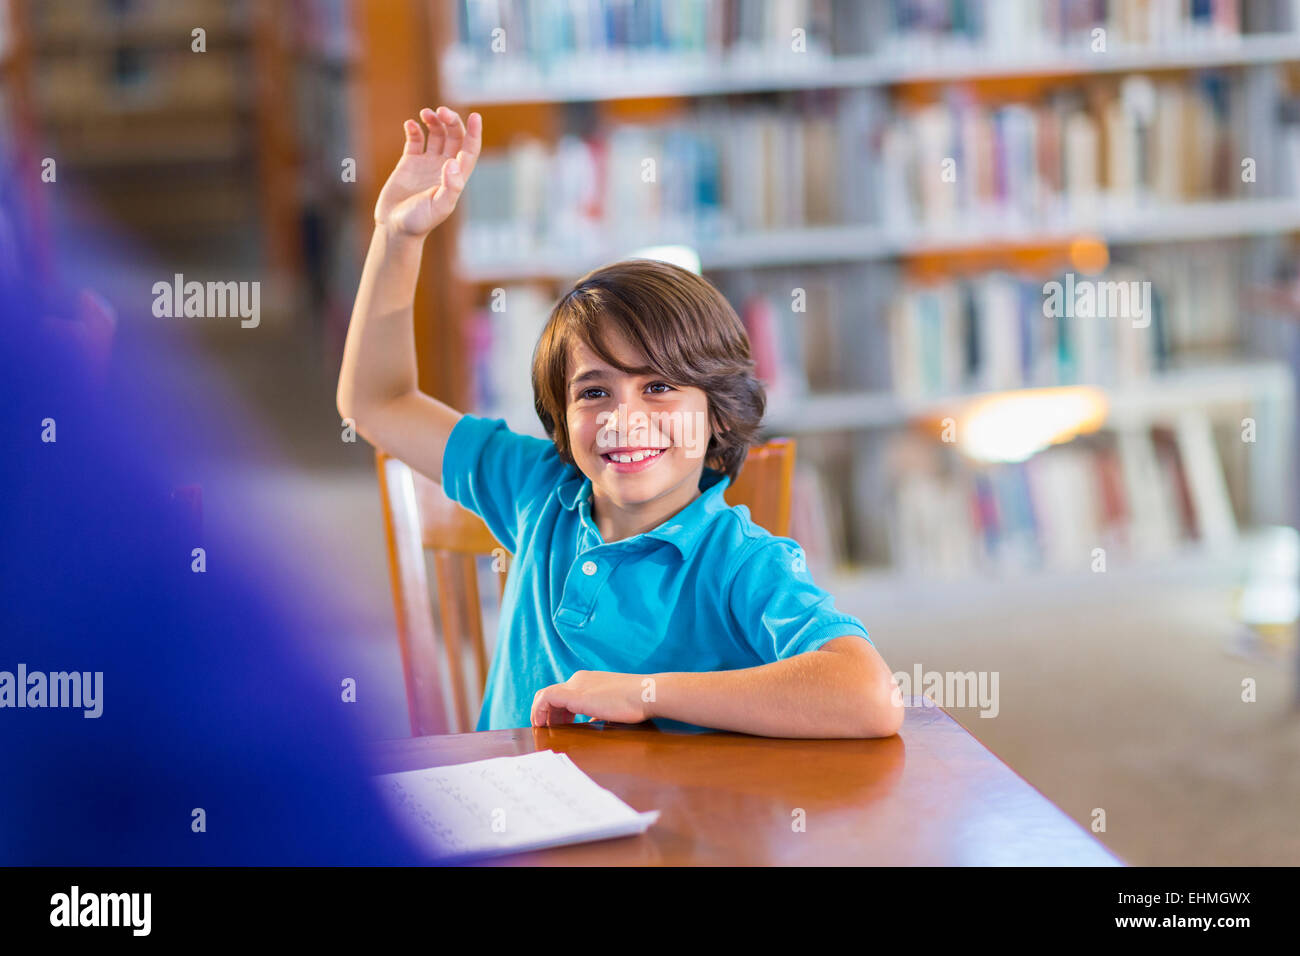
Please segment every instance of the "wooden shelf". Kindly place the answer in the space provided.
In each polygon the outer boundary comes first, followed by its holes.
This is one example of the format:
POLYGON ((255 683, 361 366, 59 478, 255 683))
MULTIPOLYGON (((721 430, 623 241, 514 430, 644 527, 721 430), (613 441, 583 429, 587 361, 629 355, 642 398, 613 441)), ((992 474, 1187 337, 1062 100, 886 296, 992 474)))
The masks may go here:
MULTIPOLYGON (((1108 428, 1118 424, 1133 425, 1157 421, 1187 408, 1202 408, 1238 402, 1251 403, 1259 400, 1290 402, 1295 391, 1289 368, 1283 363, 1243 363, 1219 364, 1167 371, 1146 379, 1112 385, 1098 385, 1109 401, 1108 428)), ((804 396, 784 401, 779 407, 770 407, 762 427, 771 434, 804 434, 892 427, 952 413, 977 397, 1033 389, 1029 387, 994 392, 967 392, 928 397, 904 397, 888 391, 846 392, 804 396)))
MULTIPOLYGON (((872 261, 888 258, 1006 248, 1062 245, 1082 236, 1095 236, 1115 245, 1260 236, 1300 231, 1300 200, 1243 199, 1106 210, 1104 201, 1092 215, 1079 215, 1033 230, 1014 224, 990 228, 988 221, 940 229, 921 227, 901 229, 851 225, 809 227, 707 241, 688 236, 664 236, 637 245, 686 244, 697 249, 704 271, 787 265, 872 261)), ((570 279, 627 254, 632 250, 608 247, 595 254, 573 256, 542 251, 494 260, 465 256, 462 246, 461 276, 469 282, 570 279)))
MULTIPOLYGON (((172 28, 167 28, 150 25, 133 25, 114 30, 69 33, 43 37, 35 46, 34 52, 44 56, 82 53, 89 50, 102 51, 125 47, 139 48, 151 51, 189 51, 192 43, 192 29, 203 24, 194 23, 172 28)), ((223 25, 221 29, 208 29, 204 47, 209 51, 246 46, 252 38, 252 32, 245 26, 227 28, 223 25)))
POLYGON ((523 70, 513 77, 500 67, 501 83, 477 84, 457 81, 457 73, 471 72, 474 62, 462 51, 451 49, 443 80, 453 103, 480 106, 520 103, 574 102, 843 88, 997 78, 1171 70, 1258 65, 1300 60, 1300 34, 1259 34, 1230 39, 1197 40, 1151 47, 1111 48, 1106 54, 1048 46, 1015 51, 1000 51, 955 44, 916 47, 890 54, 855 57, 826 57, 812 54, 750 57, 720 64, 711 56, 646 58, 640 67, 634 58, 587 63, 580 73, 552 74, 523 70))

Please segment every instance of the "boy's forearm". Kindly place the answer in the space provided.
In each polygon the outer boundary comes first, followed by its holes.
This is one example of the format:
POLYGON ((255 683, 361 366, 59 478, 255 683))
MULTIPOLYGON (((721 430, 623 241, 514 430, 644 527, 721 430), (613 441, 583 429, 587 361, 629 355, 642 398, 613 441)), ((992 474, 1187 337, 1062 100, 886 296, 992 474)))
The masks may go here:
POLYGON ((711 672, 671 672, 654 674, 655 700, 649 704, 654 716, 715 728, 765 736, 821 738, 888 736, 896 732, 902 717, 893 701, 892 681, 859 659, 839 652, 816 650, 765 665, 738 670, 711 672))
POLYGON ((366 257, 346 339, 339 381, 337 398, 340 414, 357 419, 364 409, 410 393, 418 385, 413 322, 413 307, 424 238, 393 233, 377 223, 366 257))

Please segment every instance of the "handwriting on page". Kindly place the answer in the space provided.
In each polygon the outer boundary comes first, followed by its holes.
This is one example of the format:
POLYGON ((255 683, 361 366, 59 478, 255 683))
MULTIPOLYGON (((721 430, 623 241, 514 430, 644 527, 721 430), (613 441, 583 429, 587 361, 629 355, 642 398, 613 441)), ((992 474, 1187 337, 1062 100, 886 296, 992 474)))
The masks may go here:
POLYGON ((549 750, 523 756, 498 758, 445 767, 383 775, 376 779, 394 815, 420 844, 437 857, 516 851, 641 832, 657 818, 657 813, 639 814, 612 793, 596 784, 564 755, 549 750))

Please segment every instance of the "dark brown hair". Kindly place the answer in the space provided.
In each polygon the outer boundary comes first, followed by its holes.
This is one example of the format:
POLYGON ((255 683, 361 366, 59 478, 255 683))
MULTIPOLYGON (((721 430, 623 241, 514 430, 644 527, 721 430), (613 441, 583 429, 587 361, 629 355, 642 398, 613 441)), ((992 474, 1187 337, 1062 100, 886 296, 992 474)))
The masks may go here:
POLYGON ((628 374, 657 374, 673 385, 699 387, 708 397, 711 434, 704 463, 735 479, 757 434, 765 407, 765 391, 755 376, 747 334, 733 308, 712 284, 693 272, 665 262, 631 258, 595 270, 578 280, 554 307, 533 354, 532 379, 536 410, 562 460, 573 464, 566 419, 570 346, 577 337, 610 365, 628 374), (610 328, 619 330, 642 354, 649 365, 633 369, 615 361, 603 339, 610 328))

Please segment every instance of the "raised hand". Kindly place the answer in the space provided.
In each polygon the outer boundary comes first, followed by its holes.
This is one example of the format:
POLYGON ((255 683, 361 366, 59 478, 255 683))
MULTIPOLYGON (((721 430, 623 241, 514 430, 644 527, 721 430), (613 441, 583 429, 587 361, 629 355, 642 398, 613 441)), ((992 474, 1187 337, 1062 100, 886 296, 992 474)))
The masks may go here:
POLYGON ((437 110, 423 108, 419 116, 428 129, 427 144, 421 124, 409 118, 405 123, 405 144, 402 156, 381 191, 374 212, 375 222, 397 232, 422 238, 450 215, 476 163, 482 145, 482 117, 476 112, 469 113, 468 127, 453 110, 441 105, 437 110))

